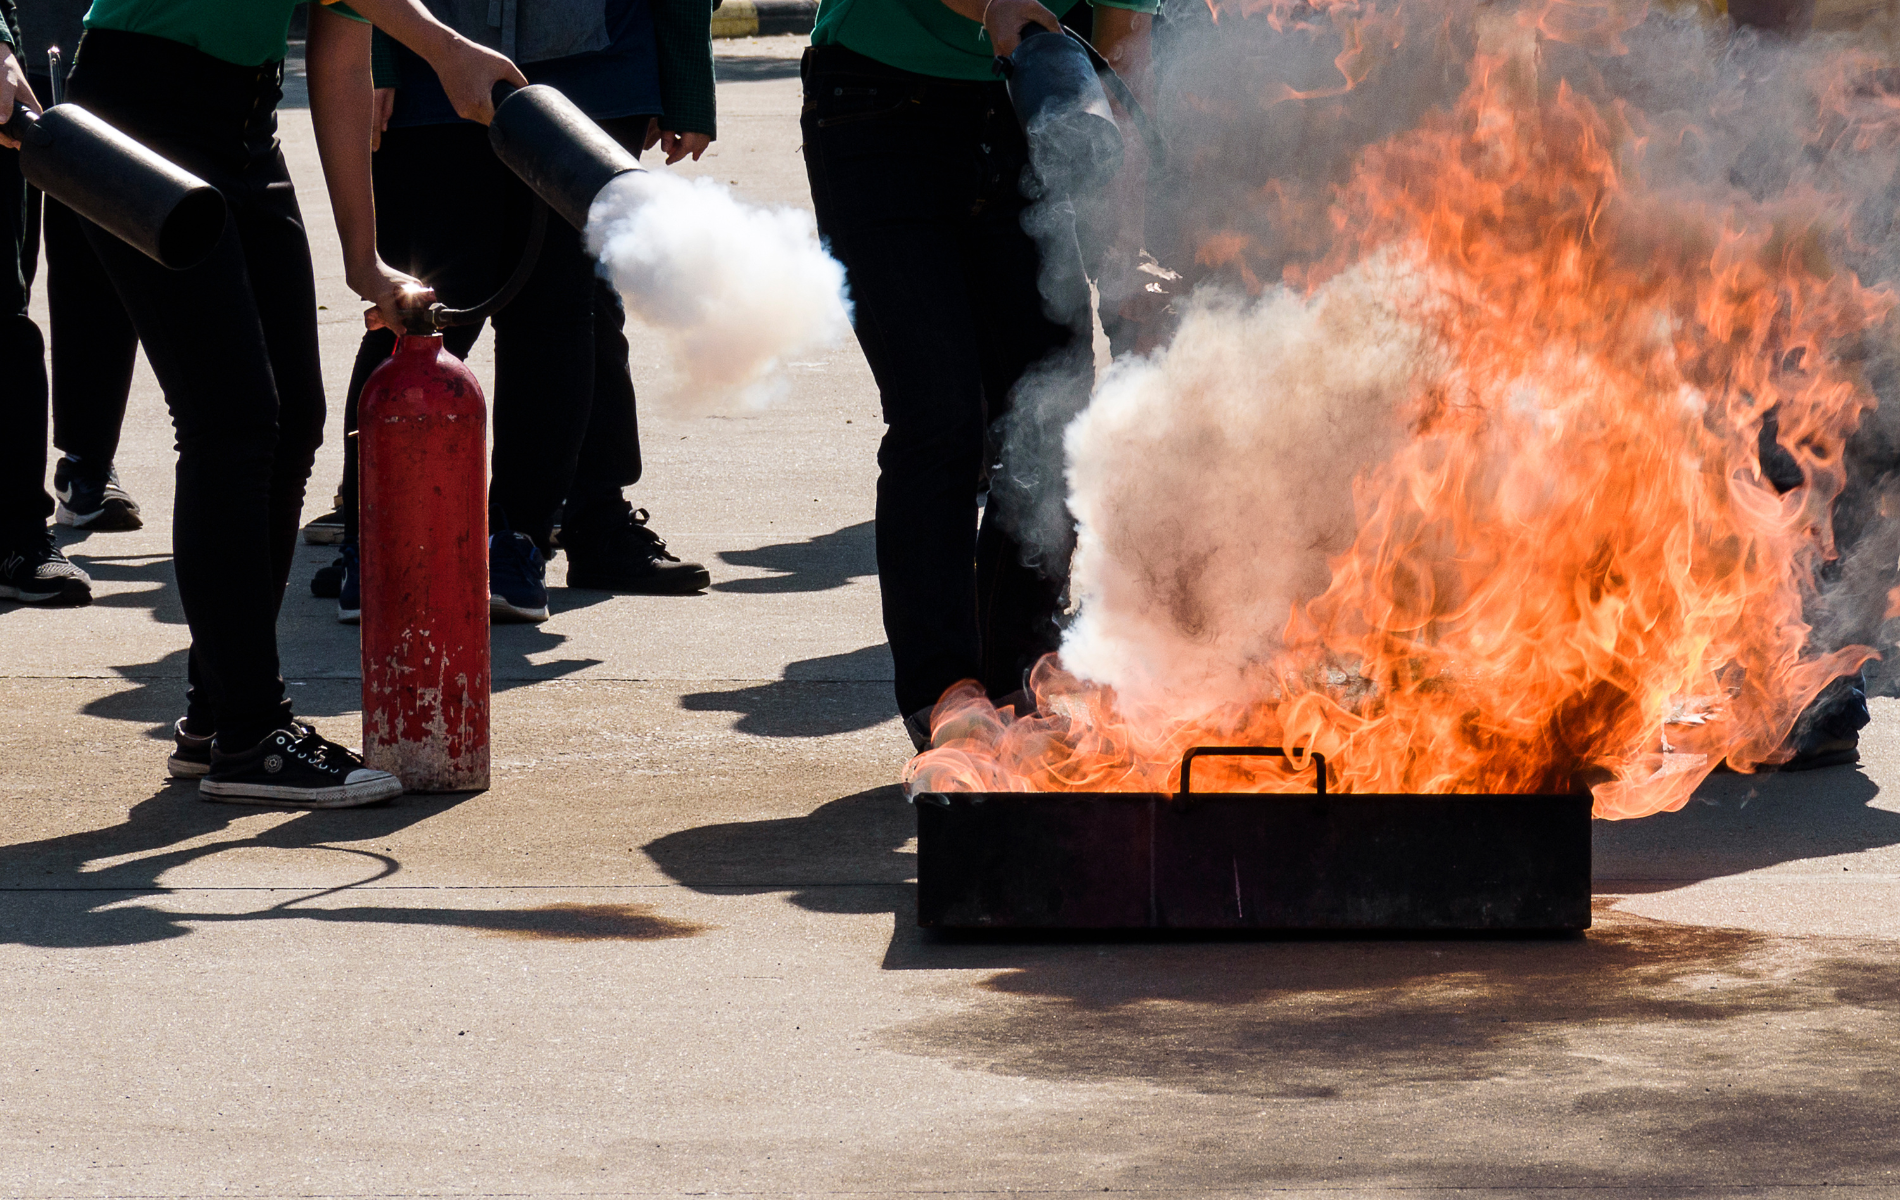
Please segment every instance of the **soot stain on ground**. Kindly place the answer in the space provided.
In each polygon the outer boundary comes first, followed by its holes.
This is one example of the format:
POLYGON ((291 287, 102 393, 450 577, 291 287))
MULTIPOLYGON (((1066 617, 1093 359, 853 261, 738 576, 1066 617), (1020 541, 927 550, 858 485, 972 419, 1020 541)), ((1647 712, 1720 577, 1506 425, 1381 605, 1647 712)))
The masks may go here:
MULTIPOLYGON (((1364 1171, 1380 1178, 1438 1144, 1451 1171, 1476 1119, 1502 1110, 1555 1130, 1548 1154, 1529 1152, 1523 1162, 1605 1181, 1654 1183, 1715 1165, 1747 1174, 1837 1179, 1900 1168, 1900 1146, 1886 1132, 1900 1099, 1900 945, 1874 939, 1794 939, 1729 928, 1688 926, 1623 914, 1602 899, 1589 935, 1570 941, 1258 941, 918 947, 941 968, 1002 968, 975 985, 945 990, 966 1007, 888 1031, 887 1047, 977 1070, 1046 1081, 1136 1083, 1213 1099, 1319 1104, 1308 1116, 1359 1122, 1372 1112, 1401 1138, 1370 1152, 1364 1171), (1591 1165, 1582 1146, 1620 1145, 1618 1161, 1591 1165)), ((1335 1167, 1331 1147, 1314 1161, 1335 1167)), ((1283 1161, 1281 1179, 1301 1174, 1283 1161)))
POLYGON ((495 924, 481 931, 491 936, 538 940, 573 941, 621 940, 646 941, 695 937, 709 931, 712 927, 660 915, 646 905, 616 904, 554 903, 530 909, 494 912, 495 924))

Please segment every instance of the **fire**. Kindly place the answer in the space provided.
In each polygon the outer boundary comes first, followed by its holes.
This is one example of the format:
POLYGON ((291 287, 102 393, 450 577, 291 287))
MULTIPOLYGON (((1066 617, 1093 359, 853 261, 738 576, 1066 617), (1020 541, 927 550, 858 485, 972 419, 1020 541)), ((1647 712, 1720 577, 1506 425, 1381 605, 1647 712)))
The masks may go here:
MULTIPOLYGON (((1644 14, 1625 5, 1548 5, 1472 22, 1462 92, 1403 131, 1366 144, 1331 197, 1322 251, 1276 264, 1290 290, 1199 305, 1153 361, 1116 368, 1069 434, 1080 618, 1062 657, 1094 664, 1089 678, 1049 658, 1034 673, 1035 712, 996 711, 973 683, 948 692, 933 716, 933 744, 905 773, 911 790, 1172 790, 1182 751, 1203 744, 1279 744, 1324 753, 1337 791, 1412 793, 1593 791, 1599 816, 1630 817, 1677 808, 1723 760, 1742 771, 1777 760, 1800 712, 1829 681, 1874 657, 1866 646, 1819 653, 1802 616, 1818 567, 1834 554, 1829 514, 1845 483, 1844 443, 1876 401, 1854 350, 1888 315, 1893 297, 1844 265, 1845 201, 1807 183, 1763 196, 1690 186, 1666 165, 1696 130, 1636 111, 1613 89, 1541 69, 1553 41, 1614 57, 1644 14), (1227 425, 1152 432, 1185 396, 1241 412, 1289 404, 1317 329, 1370 339, 1337 351, 1357 359, 1393 352, 1365 420, 1390 436, 1355 435, 1349 511, 1316 550, 1271 542, 1271 503, 1254 545, 1141 522, 1140 463, 1191 442, 1232 479, 1269 478, 1285 460, 1252 461, 1227 425), (1219 329, 1227 347, 1291 328, 1256 384, 1207 397, 1205 331, 1219 329), (1120 477, 1100 485, 1075 455, 1103 438, 1118 394, 1166 395, 1135 428, 1120 477), (1143 622, 1191 659, 1199 645, 1236 659, 1226 680, 1130 650, 1143 622), (1805 481, 1783 493, 1762 471, 1763 423, 1771 414, 1805 481), (1258 559, 1224 585, 1200 578, 1235 555, 1258 559), (1287 598, 1248 609, 1283 563, 1287 598), (1300 553, 1324 558, 1313 587, 1296 587, 1300 553), (1111 625, 1113 654, 1085 644, 1111 625)), ((1836 55, 1818 93, 1834 147, 1891 154, 1894 104, 1852 82, 1868 63, 1836 55)), ((1399 35, 1369 4, 1305 10, 1313 20, 1342 24, 1341 92, 1399 35)), ((1253 759, 1201 763, 1196 785, 1231 790, 1310 791, 1305 764, 1253 759)), ((1233 264, 1249 283, 1276 265, 1231 228, 1203 238, 1202 263, 1233 264)), ((1331 92, 1281 87, 1262 102, 1282 109, 1331 92)), ((1259 191, 1264 206, 1298 188, 1276 182, 1259 191)))

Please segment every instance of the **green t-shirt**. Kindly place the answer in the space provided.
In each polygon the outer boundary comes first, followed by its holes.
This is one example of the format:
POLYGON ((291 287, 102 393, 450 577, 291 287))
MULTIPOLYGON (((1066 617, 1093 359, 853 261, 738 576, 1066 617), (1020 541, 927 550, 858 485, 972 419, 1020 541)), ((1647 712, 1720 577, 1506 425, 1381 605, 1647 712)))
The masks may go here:
MULTIPOLYGON (((814 46, 838 45, 900 69, 940 78, 986 81, 996 79, 993 70, 994 52, 983 25, 950 11, 940 0, 821 0, 811 41, 814 46)), ((1143 13, 1156 13, 1160 0, 1088 0, 1095 7, 1116 7, 1143 13)), ((1045 0, 1045 5, 1059 16, 1081 0, 1045 0)))
MULTIPOLYGON (((85 27, 148 34, 185 44, 212 56, 242 66, 260 66, 284 59, 288 51, 288 31, 297 0, 94 0, 84 20, 85 27)), ((339 5, 339 14, 361 21, 362 17, 339 5)))

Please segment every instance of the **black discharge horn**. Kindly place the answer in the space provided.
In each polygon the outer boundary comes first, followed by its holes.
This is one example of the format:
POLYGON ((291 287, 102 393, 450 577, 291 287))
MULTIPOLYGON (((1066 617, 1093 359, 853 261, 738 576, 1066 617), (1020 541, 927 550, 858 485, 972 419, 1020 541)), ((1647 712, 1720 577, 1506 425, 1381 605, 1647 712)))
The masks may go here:
POLYGON ((226 218, 226 200, 216 188, 149 149, 81 107, 65 102, 37 115, 21 103, 0 130, 19 141, 22 174, 41 191, 170 269, 186 269, 204 261, 222 235, 226 218))
POLYGON ((1140 131, 1149 154, 1151 170, 1160 167, 1166 152, 1150 120, 1131 90, 1096 49, 1073 31, 1056 32, 1028 23, 1013 54, 995 58, 995 71, 1007 80, 1008 94, 1028 141, 1032 166, 1045 189, 1071 197, 1101 189, 1121 170, 1126 145, 1103 86, 1107 83, 1140 131))
POLYGON ((634 156, 557 89, 542 84, 518 88, 503 81, 494 87, 495 115, 489 127, 490 143, 497 157, 551 208, 577 229, 584 229, 592 203, 608 182, 621 175, 642 169, 634 156))

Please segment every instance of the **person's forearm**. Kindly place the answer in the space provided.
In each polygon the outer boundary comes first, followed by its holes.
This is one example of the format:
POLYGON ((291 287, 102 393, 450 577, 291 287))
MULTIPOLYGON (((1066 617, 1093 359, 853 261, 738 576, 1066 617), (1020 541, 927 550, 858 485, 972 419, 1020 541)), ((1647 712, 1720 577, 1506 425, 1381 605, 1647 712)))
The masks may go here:
POLYGON ((371 139, 373 92, 370 64, 370 26, 329 13, 319 5, 311 8, 307 48, 307 73, 312 121, 338 234, 342 243, 347 279, 355 288, 376 265, 375 216, 371 169, 371 139))
POLYGON ((462 38, 431 15, 418 0, 351 0, 351 7, 376 26, 435 66, 440 58, 449 53, 462 38))
POLYGON ((355 0, 354 7, 382 30, 423 57, 434 70, 456 112, 464 118, 487 124, 493 117, 492 92, 496 82, 507 81, 518 87, 528 85, 525 77, 509 59, 458 34, 432 17, 417 0, 355 0))
POLYGON ((1152 15, 1104 5, 1094 8, 1093 16, 1092 42, 1114 69, 1145 104, 1148 95, 1147 86, 1150 69, 1152 15))

